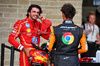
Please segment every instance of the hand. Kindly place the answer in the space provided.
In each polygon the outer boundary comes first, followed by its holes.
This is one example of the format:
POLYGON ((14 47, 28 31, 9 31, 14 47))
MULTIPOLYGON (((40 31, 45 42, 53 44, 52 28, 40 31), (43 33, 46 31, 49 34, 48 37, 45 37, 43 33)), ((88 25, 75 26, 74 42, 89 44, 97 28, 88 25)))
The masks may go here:
POLYGON ((51 66, 54 66, 54 63, 52 63, 51 66))
POLYGON ((89 29, 88 32, 89 34, 91 31, 91 29, 89 29))
POLYGON ((96 44, 100 44, 100 40, 98 40, 97 39, 96 44))
POLYGON ((30 57, 29 51, 31 50, 24 47, 22 50, 24 51, 28 58, 29 57, 30 57))
POLYGON ((39 18, 41 21, 45 20, 45 17, 42 15, 41 14, 39 18))
POLYGON ((87 36, 91 31, 91 29, 89 29, 86 34, 87 36))

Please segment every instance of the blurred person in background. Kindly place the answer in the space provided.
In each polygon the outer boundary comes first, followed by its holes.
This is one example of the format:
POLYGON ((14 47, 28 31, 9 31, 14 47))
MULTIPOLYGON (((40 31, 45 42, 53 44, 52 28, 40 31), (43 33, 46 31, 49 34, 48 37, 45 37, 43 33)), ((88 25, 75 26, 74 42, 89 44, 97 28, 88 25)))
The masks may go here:
POLYGON ((83 26, 85 30, 85 34, 87 39, 88 49, 89 50, 85 53, 81 54, 81 57, 95 57, 96 56, 96 52, 99 47, 100 41, 99 29, 97 25, 95 24, 96 18, 96 16, 94 12, 92 10, 88 15, 87 19, 88 23, 85 23, 83 26))

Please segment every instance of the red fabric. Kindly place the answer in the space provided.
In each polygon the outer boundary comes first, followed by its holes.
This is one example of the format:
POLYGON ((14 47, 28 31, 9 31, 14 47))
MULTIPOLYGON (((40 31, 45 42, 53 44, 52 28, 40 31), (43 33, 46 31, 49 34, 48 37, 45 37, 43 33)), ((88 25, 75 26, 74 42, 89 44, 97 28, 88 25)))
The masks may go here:
POLYGON ((45 21, 44 19, 42 22, 42 23, 40 32, 44 32, 45 34, 45 32, 52 24, 50 20, 45 21))
MULTIPOLYGON (((18 49, 20 49, 20 46, 24 46, 26 48, 33 48, 33 45, 32 47, 31 42, 37 45, 38 46, 40 42, 40 36, 41 36, 46 39, 49 39, 50 31, 51 31, 49 26, 47 30, 48 34, 40 34, 40 32, 39 32, 41 28, 41 23, 37 21, 33 21, 31 20, 27 17, 26 19, 17 21, 14 25, 14 28, 12 32, 9 36, 8 41, 10 43, 15 47, 18 49), (20 39, 20 43, 15 39, 19 38, 20 39)), ((44 20, 45 22, 49 20, 44 20)), ((24 60, 20 61, 20 62, 24 62, 22 61, 24 60)), ((22 66, 24 66, 23 64, 22 66)))
POLYGON ((29 61, 29 59, 23 51, 20 51, 20 59, 19 57, 20 62, 19 65, 22 66, 33 66, 29 63, 28 59, 29 61))
POLYGON ((43 65, 47 66, 49 62, 49 57, 47 53, 45 52, 47 51, 37 50, 31 50, 30 52, 30 56, 34 57, 32 59, 31 61, 30 59, 30 63, 34 63, 34 62, 38 64, 45 64, 43 65))

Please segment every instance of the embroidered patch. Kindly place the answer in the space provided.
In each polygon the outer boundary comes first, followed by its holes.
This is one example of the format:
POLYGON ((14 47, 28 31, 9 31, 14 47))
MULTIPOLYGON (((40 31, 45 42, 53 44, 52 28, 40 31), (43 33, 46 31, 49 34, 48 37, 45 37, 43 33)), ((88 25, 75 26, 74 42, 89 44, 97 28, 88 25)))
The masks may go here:
POLYGON ((31 26, 27 23, 24 25, 29 28, 31 26))
POLYGON ((37 43, 38 42, 37 37, 33 37, 32 40, 33 43, 37 43))
POLYGON ((63 43, 67 45, 71 44, 74 40, 74 37, 72 33, 68 32, 67 32, 63 34, 62 39, 63 43))

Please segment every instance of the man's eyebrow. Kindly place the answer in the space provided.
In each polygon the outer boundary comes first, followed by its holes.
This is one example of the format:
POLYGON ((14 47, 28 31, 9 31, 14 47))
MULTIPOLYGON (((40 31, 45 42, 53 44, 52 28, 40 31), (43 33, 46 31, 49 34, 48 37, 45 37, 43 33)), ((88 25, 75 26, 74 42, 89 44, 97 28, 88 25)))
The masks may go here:
POLYGON ((37 11, 32 11, 35 12, 37 11))

